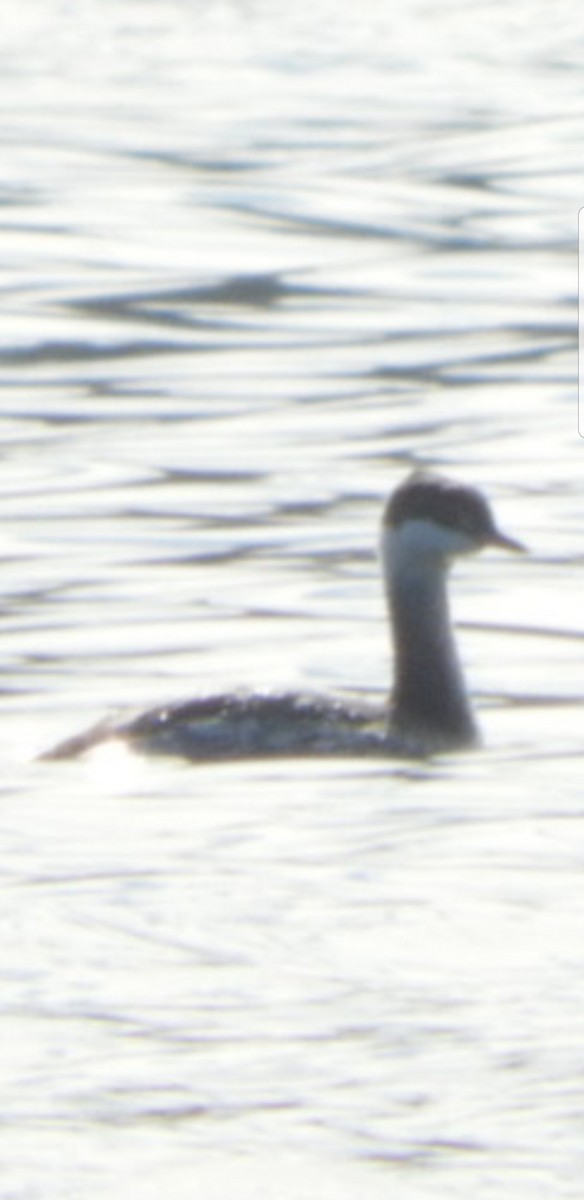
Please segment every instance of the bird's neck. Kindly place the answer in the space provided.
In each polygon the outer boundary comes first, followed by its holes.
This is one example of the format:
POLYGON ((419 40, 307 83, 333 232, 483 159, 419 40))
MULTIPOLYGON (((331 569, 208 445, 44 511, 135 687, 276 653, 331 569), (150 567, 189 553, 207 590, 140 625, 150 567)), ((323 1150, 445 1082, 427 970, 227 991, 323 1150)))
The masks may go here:
POLYGON ((394 537, 387 536, 384 548, 384 573, 394 652, 394 686, 391 701, 391 727, 401 736, 433 746, 455 747, 476 741, 476 726, 467 694, 450 618, 447 589, 447 567, 445 558, 429 555, 416 557, 394 537))

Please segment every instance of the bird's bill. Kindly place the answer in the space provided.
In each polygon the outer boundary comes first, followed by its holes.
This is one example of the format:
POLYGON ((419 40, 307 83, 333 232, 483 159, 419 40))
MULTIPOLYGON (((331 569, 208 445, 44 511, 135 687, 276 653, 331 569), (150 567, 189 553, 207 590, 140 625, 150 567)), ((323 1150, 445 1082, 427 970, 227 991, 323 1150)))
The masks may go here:
POLYGON ((517 553, 527 553, 527 548, 524 544, 517 540, 512 538, 496 529, 489 538, 489 544, 500 547, 509 551, 517 553))

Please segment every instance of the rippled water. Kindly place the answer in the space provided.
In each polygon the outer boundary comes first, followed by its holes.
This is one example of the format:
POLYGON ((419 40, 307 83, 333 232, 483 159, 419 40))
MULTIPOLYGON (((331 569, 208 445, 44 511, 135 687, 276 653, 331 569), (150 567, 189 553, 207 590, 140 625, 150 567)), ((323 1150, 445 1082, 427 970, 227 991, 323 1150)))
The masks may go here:
POLYGON ((581 1194, 584 1025, 582 860, 582 610, 584 498, 576 393, 576 228, 583 197, 582 18, 577 4, 421 3, 352 5, 108 0, 3 7, 0 248, 3 605, 2 992, 3 1197, 111 1197, 120 1182, 137 1197, 317 1200, 386 1197, 573 1197, 581 1194), (484 486, 505 529, 531 547, 525 560, 492 553, 460 565, 453 583, 464 656, 486 738, 484 751, 422 766, 353 762, 235 764, 200 768, 109 753, 88 764, 38 765, 32 755, 114 709, 246 682, 382 693, 390 670, 375 548, 380 505, 412 463, 427 463, 484 486))

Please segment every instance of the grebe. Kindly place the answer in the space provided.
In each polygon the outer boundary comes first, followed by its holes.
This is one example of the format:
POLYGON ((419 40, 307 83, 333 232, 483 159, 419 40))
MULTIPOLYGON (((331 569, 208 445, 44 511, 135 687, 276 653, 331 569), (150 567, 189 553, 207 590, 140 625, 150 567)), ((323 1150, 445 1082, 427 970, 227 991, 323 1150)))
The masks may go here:
POLYGON ((452 560, 490 545, 523 552, 523 545, 499 531, 487 501, 478 490, 429 471, 417 470, 389 497, 382 519, 381 558, 394 652, 394 686, 389 706, 377 707, 307 694, 235 693, 205 696, 157 708, 121 721, 106 720, 87 732, 63 742, 42 757, 50 759, 73 758, 101 742, 119 738, 143 751, 170 754, 198 761, 281 755, 383 754, 413 756, 467 747, 478 742, 478 732, 464 681, 448 610, 447 576, 452 560))

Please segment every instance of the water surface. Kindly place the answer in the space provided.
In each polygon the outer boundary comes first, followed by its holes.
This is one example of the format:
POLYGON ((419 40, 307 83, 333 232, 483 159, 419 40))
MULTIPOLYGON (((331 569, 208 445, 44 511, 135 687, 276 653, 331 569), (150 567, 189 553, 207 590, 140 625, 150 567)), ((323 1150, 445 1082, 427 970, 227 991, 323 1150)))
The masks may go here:
POLYGON ((584 502, 576 400, 576 226, 582 199, 581 19, 575 4, 404 4, 397 15, 382 6, 294 6, 112 0, 69 8, 55 1, 6 7, 2 55, 2 430, 3 654, 2 957, 4 1192, 12 1197, 110 1197, 122 1176, 133 1195, 251 1199, 277 1191, 280 1200, 379 1197, 569 1197, 581 1194, 582 956, 582 610, 584 502), (113 710, 245 683, 384 694, 390 667, 376 555, 377 525, 384 498, 413 464, 428 464, 485 487, 503 527, 531 548, 525 559, 493 553, 460 564, 452 584, 464 658, 485 736, 484 751, 429 763, 289 762, 194 767, 110 751, 89 764, 38 765, 34 753, 113 710))

